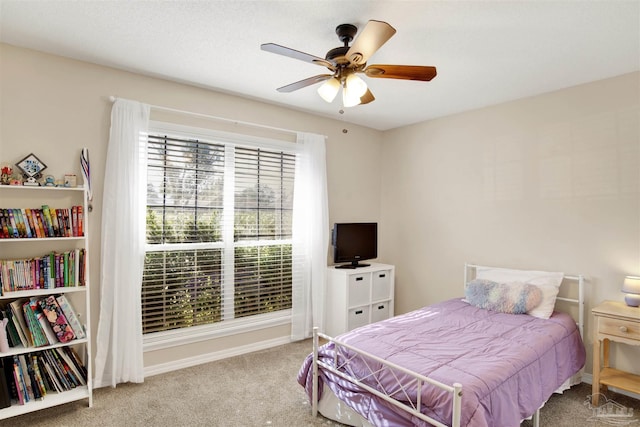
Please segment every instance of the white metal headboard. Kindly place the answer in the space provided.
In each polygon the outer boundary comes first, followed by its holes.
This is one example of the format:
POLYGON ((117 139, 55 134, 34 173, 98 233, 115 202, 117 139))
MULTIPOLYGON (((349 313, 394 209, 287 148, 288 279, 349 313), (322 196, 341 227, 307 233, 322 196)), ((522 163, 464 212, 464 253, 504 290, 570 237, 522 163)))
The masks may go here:
MULTIPOLYGON (((564 279, 577 283, 578 287, 578 298, 556 297, 556 300, 577 304, 578 308, 578 317, 577 324, 582 338, 584 339, 584 318, 585 312, 584 289, 584 283, 585 279, 583 275, 564 275, 564 279)), ((480 267, 493 268, 491 267, 465 263, 464 278, 464 284, 465 288, 469 280, 469 274, 470 270, 474 270, 474 278, 476 269, 480 267)))

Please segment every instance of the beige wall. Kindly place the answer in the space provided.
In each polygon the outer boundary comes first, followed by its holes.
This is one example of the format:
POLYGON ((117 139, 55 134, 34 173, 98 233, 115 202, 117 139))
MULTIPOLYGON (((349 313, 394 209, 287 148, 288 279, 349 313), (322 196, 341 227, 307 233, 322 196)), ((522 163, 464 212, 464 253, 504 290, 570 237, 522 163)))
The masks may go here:
MULTIPOLYGON (((59 177, 68 172, 74 172, 80 177, 79 154, 82 147, 89 147, 94 191, 94 209, 89 218, 93 326, 94 338, 98 323, 100 284, 100 231, 103 179, 110 122, 110 94, 151 104, 281 128, 317 133, 327 136, 327 161, 330 213, 330 221, 361 220, 378 221, 380 212, 380 179, 379 175, 381 132, 221 93, 130 73, 0 44, 0 164, 14 163, 33 151, 47 166, 46 173, 59 177)), ((276 327, 272 329, 145 354, 145 366, 159 365, 177 358, 191 358, 214 352, 228 352, 230 347, 252 345, 257 341, 270 342, 289 335, 289 328, 276 327)), ((187 116, 160 114, 152 111, 151 119, 170 119, 179 123, 192 122, 187 116)), ((198 126, 221 127, 221 122, 198 120, 198 126)))
MULTIPOLYGON (((586 295, 587 310, 604 299, 623 300, 620 290, 625 274, 640 274, 639 148, 640 144, 640 72, 439 119, 386 132, 383 145, 381 258, 396 265, 396 311, 400 313, 462 294, 464 262, 496 266, 539 269, 586 275, 589 279, 586 295)), ((615 348, 611 354, 619 365, 640 373, 639 350, 615 348)), ((586 343, 589 356, 586 370, 591 373, 592 318, 587 316, 586 343)))

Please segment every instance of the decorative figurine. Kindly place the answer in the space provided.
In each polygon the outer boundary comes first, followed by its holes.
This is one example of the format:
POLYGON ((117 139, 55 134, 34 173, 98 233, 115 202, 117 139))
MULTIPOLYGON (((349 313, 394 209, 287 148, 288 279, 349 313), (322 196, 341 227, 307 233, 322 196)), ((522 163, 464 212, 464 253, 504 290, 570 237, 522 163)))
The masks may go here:
POLYGON ((1 171, 0 180, 0 184, 3 185, 9 185, 11 180, 11 176, 13 172, 12 168, 9 166, 2 166, 1 171))
POLYGON ((54 176, 50 175, 48 175, 45 177, 45 181, 44 186, 51 187, 55 187, 56 185, 54 176))

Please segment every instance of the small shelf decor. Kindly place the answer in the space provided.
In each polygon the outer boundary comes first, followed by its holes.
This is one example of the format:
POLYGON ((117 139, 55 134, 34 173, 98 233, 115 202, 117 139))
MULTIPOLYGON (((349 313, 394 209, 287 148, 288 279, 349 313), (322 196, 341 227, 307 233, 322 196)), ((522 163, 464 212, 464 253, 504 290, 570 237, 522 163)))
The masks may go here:
POLYGON ((25 179, 23 185, 28 186, 37 186, 41 185, 36 180, 42 177, 42 171, 48 167, 46 165, 32 153, 27 156, 18 162, 16 165, 22 172, 25 179))

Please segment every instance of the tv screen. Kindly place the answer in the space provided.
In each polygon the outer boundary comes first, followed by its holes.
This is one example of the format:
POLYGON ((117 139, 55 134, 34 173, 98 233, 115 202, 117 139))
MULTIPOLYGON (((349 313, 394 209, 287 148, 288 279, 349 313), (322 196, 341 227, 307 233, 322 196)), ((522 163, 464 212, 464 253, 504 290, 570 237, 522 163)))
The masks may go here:
POLYGON ((335 223, 332 234, 333 256, 335 264, 348 263, 336 266, 336 268, 354 268, 368 266, 369 264, 359 263, 364 260, 377 258, 377 223, 335 223))

